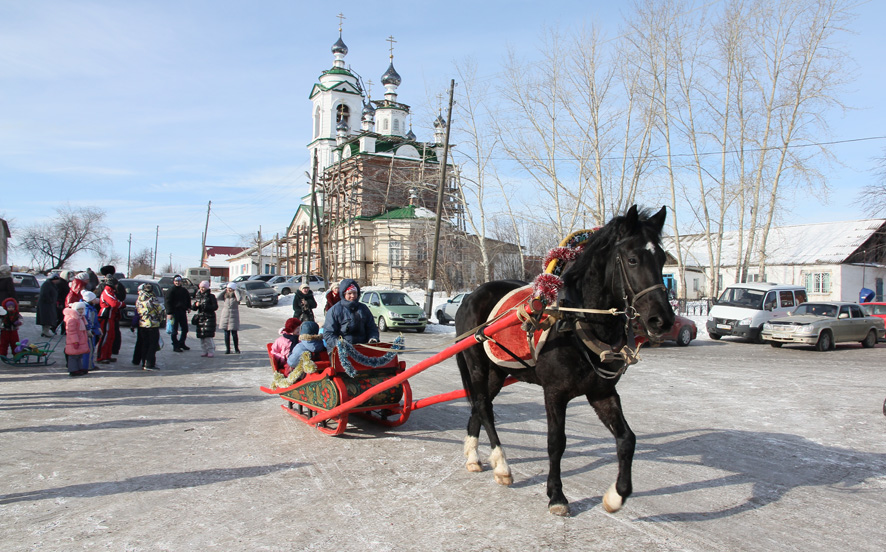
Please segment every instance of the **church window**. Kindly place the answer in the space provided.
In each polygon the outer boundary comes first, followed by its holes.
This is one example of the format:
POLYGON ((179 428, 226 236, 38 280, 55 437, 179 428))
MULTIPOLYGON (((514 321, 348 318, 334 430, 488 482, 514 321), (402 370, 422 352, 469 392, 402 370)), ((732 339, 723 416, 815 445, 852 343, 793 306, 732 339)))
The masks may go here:
POLYGON ((336 120, 336 125, 341 122, 343 122, 349 126, 349 109, 347 105, 342 104, 337 107, 336 120))
POLYGON ((319 137, 320 132, 321 120, 321 112, 319 107, 315 110, 314 119, 314 136, 315 138, 319 137))
POLYGON ((403 257, 402 242, 398 240, 391 240, 389 243, 389 261, 391 267, 399 267, 403 266, 403 257))
POLYGON ((389 128, 389 122, 386 118, 383 123, 383 130, 387 131, 389 128))
POLYGON ((393 131, 395 132, 399 132, 399 121, 398 119, 394 119, 393 122, 393 131))

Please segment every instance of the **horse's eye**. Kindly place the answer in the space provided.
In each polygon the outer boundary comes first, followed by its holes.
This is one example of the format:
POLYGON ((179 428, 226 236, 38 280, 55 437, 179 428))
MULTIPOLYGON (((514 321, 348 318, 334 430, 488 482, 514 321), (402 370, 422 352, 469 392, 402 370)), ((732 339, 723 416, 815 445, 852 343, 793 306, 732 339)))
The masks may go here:
POLYGON ((638 264, 638 259, 635 257, 629 257, 628 260, 628 264, 631 266, 637 266, 638 264))

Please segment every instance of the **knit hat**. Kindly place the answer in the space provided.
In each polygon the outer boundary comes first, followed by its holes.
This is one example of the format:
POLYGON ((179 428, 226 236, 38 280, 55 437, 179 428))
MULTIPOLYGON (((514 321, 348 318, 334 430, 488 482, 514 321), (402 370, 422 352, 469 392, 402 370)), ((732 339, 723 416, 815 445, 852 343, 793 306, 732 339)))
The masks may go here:
POLYGON ((87 290, 81 292, 81 296, 84 302, 89 303, 96 299, 96 295, 92 292, 87 290))
POLYGON ((317 323, 313 321, 306 321, 301 324, 299 335, 299 340, 302 341, 311 340, 315 340, 319 338, 319 327, 317 323))
POLYGON ((79 312, 85 312, 86 308, 86 303, 82 301, 78 301, 71 304, 71 308, 79 312))
POLYGON ((199 287, 203 289, 210 289, 211 285, 209 281, 207 280, 205 280, 200 282, 199 287))
POLYGON ((75 278, 81 280, 89 282, 89 277, 88 273, 84 272, 79 272, 81 273, 76 274, 75 278))
POLYGON ((301 319, 294 317, 287 319, 282 330, 286 333, 290 334, 294 334, 299 328, 301 324, 301 319))
POLYGON ((234 282, 229 282, 226 287, 229 289, 235 290, 239 288, 238 284, 234 282))
POLYGON ((182 276, 177 274, 173 277, 173 281, 182 281, 182 276))

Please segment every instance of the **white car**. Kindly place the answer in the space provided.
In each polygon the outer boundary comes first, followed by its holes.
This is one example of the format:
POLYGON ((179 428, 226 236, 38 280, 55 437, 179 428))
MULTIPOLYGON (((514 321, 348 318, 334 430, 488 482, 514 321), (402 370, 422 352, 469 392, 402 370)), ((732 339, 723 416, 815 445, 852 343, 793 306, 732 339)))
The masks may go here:
POLYGON ((471 293, 461 293, 450 299, 445 303, 437 306, 436 311, 436 317, 439 324, 447 325, 451 322, 454 322, 456 314, 462 303, 471 293))
MULTIPOLYGON (((291 276, 280 282, 273 283, 269 282, 276 291, 281 295, 287 295, 296 291, 300 286, 305 275, 294 275, 296 276, 291 276)), ((325 291, 326 287, 324 280, 320 276, 311 275, 309 278, 309 287, 314 293, 325 291)))

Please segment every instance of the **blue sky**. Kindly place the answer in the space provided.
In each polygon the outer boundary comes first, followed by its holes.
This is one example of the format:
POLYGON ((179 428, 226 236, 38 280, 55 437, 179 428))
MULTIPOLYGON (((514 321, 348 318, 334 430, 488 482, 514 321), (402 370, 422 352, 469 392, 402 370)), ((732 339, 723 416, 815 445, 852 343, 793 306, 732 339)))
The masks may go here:
MULTIPOLYGON (((207 243, 232 246, 261 227, 264 236, 284 231, 308 186, 309 163, 306 147, 311 133, 309 92, 321 71, 332 66, 331 46, 337 38, 338 12, 345 13, 343 37, 350 50, 347 61, 364 79, 378 83, 388 64, 388 35, 396 37, 394 64, 403 79, 398 98, 413 107, 413 127, 420 140, 429 140, 439 94, 445 94, 455 73, 453 63, 466 57, 476 58, 482 75, 495 75, 509 45, 531 56, 543 25, 568 29, 582 23, 597 23, 608 37, 616 35, 622 18, 616 2, 581 1, 540 3, 535 1, 418 3, 400 7, 348 1, 321 3, 293 1, 0 1, 0 214, 19 227, 49 218, 59 204, 92 205, 106 210, 115 250, 126 259, 128 235, 132 233, 133 253, 154 246, 155 230, 159 226, 158 260, 185 267, 197 264, 208 201, 213 201, 207 243)), ((859 65, 843 101, 857 110, 831 113, 832 140, 846 140, 886 135, 886 109, 882 99, 886 81, 881 59, 886 46, 883 30, 886 2, 861 3, 844 45, 859 65)), ((876 156, 883 156, 886 139, 834 145, 833 151, 844 165, 828 172, 833 192, 829 198, 798 197, 785 223, 862 219, 853 203, 862 185, 872 182, 876 156)), ((16 252, 11 260, 26 264, 26 252, 16 252)), ((381 85, 373 85, 374 98, 382 95, 381 85)), ((94 260, 84 256, 77 264, 93 264, 94 260)))

